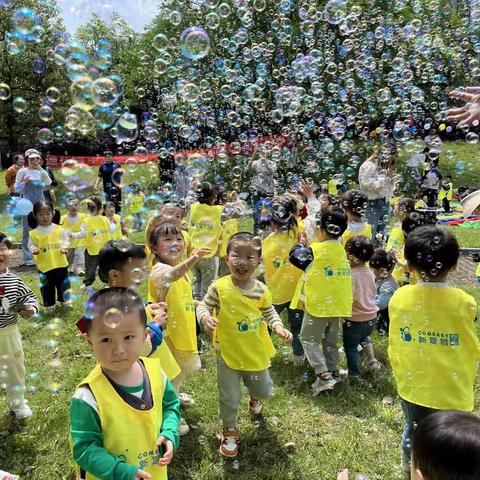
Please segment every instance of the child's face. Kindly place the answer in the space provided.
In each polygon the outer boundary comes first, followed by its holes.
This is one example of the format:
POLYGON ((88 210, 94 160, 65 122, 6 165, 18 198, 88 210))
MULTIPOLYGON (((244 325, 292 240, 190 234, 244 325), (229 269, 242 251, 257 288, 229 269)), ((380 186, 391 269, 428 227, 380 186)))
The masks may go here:
POLYGON ((406 212, 405 207, 400 204, 397 203, 394 208, 394 217, 400 220, 404 220, 406 217, 406 212))
POLYGON ((44 207, 46 206, 42 207, 37 211, 36 216, 37 221, 40 226, 49 226, 52 222, 53 217, 53 213, 50 207, 44 207))
POLYGON ((10 250, 6 244, 4 243, 0 243, 0 273, 4 273, 8 267, 9 263, 10 255, 10 250))
POLYGON ((328 194, 321 194, 319 198, 320 205, 320 209, 323 210, 325 210, 330 204, 330 202, 328 194))
POLYGON ((387 269, 383 268, 378 268, 370 267, 376 279, 378 279, 385 278, 389 273, 387 269))
POLYGON ((162 211, 162 216, 161 218, 163 222, 171 222, 176 224, 179 225, 181 224, 182 216, 182 212, 180 208, 176 207, 165 207, 162 211))
POLYGON ((79 205, 77 200, 69 200, 67 204, 67 209, 69 213, 73 216, 77 214, 78 212, 78 205, 79 205))
POLYGON ((160 260, 166 263, 175 265, 180 258, 184 249, 184 240, 181 234, 170 233, 159 238, 156 245, 152 247, 152 251, 160 258, 160 260))
POLYGON ((115 213, 115 206, 113 205, 108 205, 105 210, 106 215, 109 216, 113 216, 115 213))
MULTIPOLYGON (((133 313, 121 314, 122 318, 117 328, 108 327, 109 318, 99 319, 94 319, 90 330, 86 335, 87 340, 94 352, 98 362, 106 372, 119 373, 128 372, 137 360, 139 356, 149 330, 142 323, 138 311, 133 313)), ((109 315, 108 310, 106 315, 109 315)))
POLYGON ((109 270, 109 286, 128 288, 138 286, 147 275, 148 269, 146 259, 135 258, 128 261, 120 270, 109 270))
POLYGON ((245 242, 234 242, 229 251, 226 261, 232 276, 238 280, 245 281, 251 278, 254 274, 259 264, 260 260, 259 252, 252 244, 245 242))

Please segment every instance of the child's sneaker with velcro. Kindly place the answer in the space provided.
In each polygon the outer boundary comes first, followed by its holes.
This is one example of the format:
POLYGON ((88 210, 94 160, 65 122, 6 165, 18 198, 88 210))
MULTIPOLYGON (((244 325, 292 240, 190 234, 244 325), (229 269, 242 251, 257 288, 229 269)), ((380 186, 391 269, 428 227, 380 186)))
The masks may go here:
POLYGON ((333 389, 337 382, 329 372, 321 374, 318 374, 315 382, 311 385, 313 392, 313 396, 316 396, 323 391, 329 390, 333 389))
POLYGON ((220 452, 223 456, 232 458, 236 457, 238 453, 239 435, 238 430, 231 428, 224 428, 221 439, 220 448, 220 452))
POLYGON ((261 400, 257 400, 250 398, 249 399, 248 404, 250 416, 261 416, 263 411, 263 404, 261 400))

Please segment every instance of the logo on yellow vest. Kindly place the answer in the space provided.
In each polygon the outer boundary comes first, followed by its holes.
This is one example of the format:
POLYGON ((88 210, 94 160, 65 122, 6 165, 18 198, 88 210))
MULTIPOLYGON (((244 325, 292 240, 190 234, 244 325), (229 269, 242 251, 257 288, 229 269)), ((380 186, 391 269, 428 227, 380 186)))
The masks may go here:
MULTIPOLYGON (((460 346, 460 337, 458 333, 445 333, 430 331, 426 331, 420 330, 417 332, 418 342, 420 344, 428 344, 434 346, 445 346, 456 347, 460 346)), ((405 327, 400 329, 400 333, 401 339, 405 342, 413 342, 415 341, 409 327, 405 327)))
POLYGON ((324 272, 326 277, 341 276, 351 276, 351 270, 347 268, 338 268, 335 270, 330 266, 326 266, 328 267, 324 267, 324 272))
POLYGON ((239 332, 253 332, 257 331, 260 324, 263 320, 263 318, 262 317, 252 318, 247 317, 238 322, 237 323, 237 328, 239 332))

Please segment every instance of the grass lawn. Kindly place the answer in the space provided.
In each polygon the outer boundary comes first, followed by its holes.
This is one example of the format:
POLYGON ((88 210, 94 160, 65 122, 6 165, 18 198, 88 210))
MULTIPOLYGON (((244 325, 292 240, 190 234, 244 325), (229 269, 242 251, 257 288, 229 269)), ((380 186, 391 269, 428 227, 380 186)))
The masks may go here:
MULTIPOLYGON (((185 411, 185 417, 192 426, 192 432, 184 438, 170 468, 170 478, 176 480, 240 479, 245 480, 325 480, 334 479, 341 469, 349 467, 353 475, 362 474, 372 480, 402 479, 399 467, 402 414, 393 379, 386 358, 387 340, 374 335, 374 343, 378 358, 386 367, 379 379, 373 379, 363 388, 352 388, 341 384, 332 392, 313 398, 309 386, 314 380, 310 367, 293 367, 290 348, 279 344, 271 370, 277 393, 265 406, 265 422, 259 425, 250 421, 247 412, 245 395, 240 411, 239 420, 242 441, 237 464, 225 461, 219 456, 216 435, 219 431, 215 363, 211 347, 202 358, 203 369, 187 382, 186 390, 194 395, 196 404, 185 411), (393 406, 381 401, 388 396, 394 399, 393 406), (288 442, 294 442, 295 447, 289 451, 283 446, 288 442)), ((83 315, 84 296, 79 287, 75 287, 79 292, 72 308, 41 315, 34 321, 20 321, 26 358, 28 398, 35 415, 22 426, 9 415, 4 398, 0 403, 0 468, 33 480, 75 479, 68 441, 68 404, 77 384, 95 365, 89 349, 74 327, 74 322, 83 315)), ((479 235, 472 231, 456 228, 462 245, 480 247, 479 235)), ((448 146, 462 156, 468 153, 472 162, 475 145, 448 146)), ((39 293, 36 275, 24 275, 25 280, 39 293)), ((480 289, 473 285, 465 289, 480 302, 480 289)), ((480 384, 477 383, 475 412, 480 415, 480 384)), ((3 215, 0 229, 5 229, 10 220, 3 215)), ((475 178, 467 168, 462 178, 475 178)))

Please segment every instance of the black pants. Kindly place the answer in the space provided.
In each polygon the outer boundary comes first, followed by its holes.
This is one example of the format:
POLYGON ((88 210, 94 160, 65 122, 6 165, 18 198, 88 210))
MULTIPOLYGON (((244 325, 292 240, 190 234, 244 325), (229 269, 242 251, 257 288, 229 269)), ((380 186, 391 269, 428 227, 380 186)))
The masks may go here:
POLYGON ((435 207, 436 205, 438 194, 438 189, 427 189, 426 191, 427 199, 427 203, 428 207, 435 207))
POLYGON ((84 286, 88 286, 92 285, 95 281, 96 273, 98 265, 98 261, 99 257, 98 255, 90 255, 86 249, 85 252, 85 269, 84 286))
POLYGON ((444 209, 445 213, 450 213, 450 203, 449 201, 445 196, 442 200, 442 206, 444 209))
POLYGON ((68 267, 59 268, 53 269, 47 272, 39 272, 41 279, 41 288, 40 288, 43 301, 45 307, 50 307, 55 305, 58 298, 59 302, 65 302, 64 295, 65 291, 70 290, 70 283, 68 279, 68 267))

